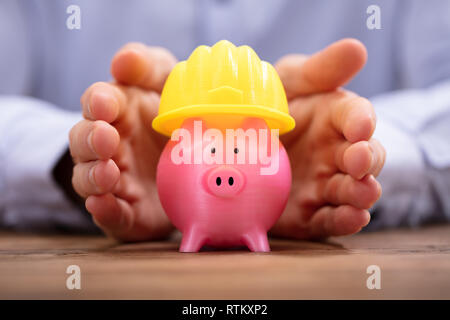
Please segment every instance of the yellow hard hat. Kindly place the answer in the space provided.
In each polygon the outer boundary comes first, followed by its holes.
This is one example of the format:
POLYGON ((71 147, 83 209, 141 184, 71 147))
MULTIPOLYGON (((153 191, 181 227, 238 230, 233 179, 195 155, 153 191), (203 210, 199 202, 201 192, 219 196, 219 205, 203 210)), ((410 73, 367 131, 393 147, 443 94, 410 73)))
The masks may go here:
POLYGON ((173 131, 181 126, 184 120, 188 118, 200 118, 215 125, 228 123, 233 119, 248 117, 263 118, 271 129, 279 129, 280 134, 286 133, 295 127, 295 121, 289 114, 288 105, 283 86, 276 71, 271 64, 260 60, 256 53, 248 46, 237 47, 228 41, 222 40, 211 47, 205 46, 200 46, 195 49, 187 61, 179 62, 171 72, 162 91, 158 114, 152 123, 153 128, 162 134, 170 136, 173 131))

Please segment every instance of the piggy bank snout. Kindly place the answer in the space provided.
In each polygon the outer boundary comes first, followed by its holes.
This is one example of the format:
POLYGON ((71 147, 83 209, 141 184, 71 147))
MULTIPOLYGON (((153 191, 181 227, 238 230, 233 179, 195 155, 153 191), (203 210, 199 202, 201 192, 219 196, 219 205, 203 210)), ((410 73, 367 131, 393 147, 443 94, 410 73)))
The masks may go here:
POLYGON ((207 175, 206 183, 206 187, 211 194, 221 197, 231 197, 237 195, 242 189, 245 183, 245 178, 243 174, 238 170, 232 167, 219 167, 210 171, 207 175))

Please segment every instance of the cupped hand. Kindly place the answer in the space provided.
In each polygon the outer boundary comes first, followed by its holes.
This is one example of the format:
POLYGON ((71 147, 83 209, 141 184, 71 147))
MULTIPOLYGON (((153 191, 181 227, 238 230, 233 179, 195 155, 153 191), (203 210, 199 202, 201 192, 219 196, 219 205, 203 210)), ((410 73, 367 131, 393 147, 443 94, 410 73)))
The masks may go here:
MULTIPOLYGON (((370 217, 367 209, 380 197, 381 189, 375 178, 384 164, 385 153, 383 147, 371 138, 375 125, 375 115, 369 101, 339 88, 352 78, 364 65, 366 57, 365 49, 359 42, 352 40, 343 40, 310 57, 300 56, 288 56, 281 60, 276 66, 285 87, 292 115, 296 121, 296 130, 282 137, 290 157, 293 174, 293 186, 286 210, 271 232, 275 235, 296 238, 318 238, 335 235, 344 235, 357 232, 369 222, 370 217)), ((116 82, 112 83, 96 83, 85 92, 81 100, 85 120, 77 124, 70 133, 70 149, 76 164, 74 168, 73 183, 75 190, 86 199, 86 206, 96 222, 106 233, 120 240, 131 241, 155 239, 166 235, 173 229, 159 202, 155 181, 155 175, 158 159, 166 140, 151 129, 151 122, 157 113, 160 92, 167 76, 175 63, 173 56, 165 50, 158 48, 149 48, 141 44, 129 44, 119 51, 113 59, 111 70, 116 82)))
POLYGON ((358 232, 370 222, 370 216, 368 210, 381 195, 381 187, 375 178, 383 167, 386 152, 379 142, 371 138, 375 129, 376 119, 372 105, 368 100, 353 93, 339 88, 351 79, 364 66, 366 59, 366 50, 360 42, 350 39, 344 39, 333 44, 322 51, 310 57, 295 55, 286 56, 277 63, 276 68, 284 85, 289 102, 290 113, 296 121, 296 127, 293 132, 281 137, 290 157, 293 180, 291 194, 284 213, 271 231, 272 235, 302 239, 310 239, 346 235, 358 232))
POLYGON ((70 132, 70 150, 75 163, 72 182, 75 190, 86 199, 86 208, 91 213, 96 224, 107 234, 124 241, 137 241, 164 237, 171 231, 172 227, 162 208, 158 197, 155 179, 157 163, 166 139, 152 130, 151 123, 157 113, 161 91, 166 78, 177 61, 168 51, 161 48, 153 48, 137 43, 131 43, 122 48, 114 57, 111 64, 111 72, 116 82, 111 83, 100 82, 94 84, 86 90, 81 99, 84 120, 75 125, 70 132))

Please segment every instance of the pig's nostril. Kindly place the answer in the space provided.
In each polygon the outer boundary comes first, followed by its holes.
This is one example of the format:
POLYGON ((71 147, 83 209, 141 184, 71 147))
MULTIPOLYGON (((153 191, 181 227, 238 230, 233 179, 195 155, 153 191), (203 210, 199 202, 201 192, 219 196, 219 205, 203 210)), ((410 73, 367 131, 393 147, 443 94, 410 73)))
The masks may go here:
POLYGON ((202 182, 205 191, 207 191, 214 196, 222 197, 226 198, 229 197, 233 197, 239 194, 245 185, 245 177, 241 171, 232 167, 224 166, 214 168, 210 171, 206 173, 202 182))

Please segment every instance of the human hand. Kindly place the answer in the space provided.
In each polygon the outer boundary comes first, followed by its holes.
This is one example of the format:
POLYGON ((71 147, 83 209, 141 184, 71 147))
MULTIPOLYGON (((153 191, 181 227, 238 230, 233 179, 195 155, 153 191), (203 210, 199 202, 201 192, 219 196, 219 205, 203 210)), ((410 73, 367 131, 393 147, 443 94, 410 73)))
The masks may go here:
POLYGON ((339 88, 351 79, 365 65, 367 53, 364 46, 356 40, 344 39, 333 44, 322 51, 310 57, 295 55, 286 56, 277 63, 276 67, 285 88, 289 103, 290 112, 296 121, 296 127, 293 132, 281 137, 291 160, 293 182, 290 196, 286 209, 270 233, 277 236, 304 239, 310 239, 353 234, 369 223, 370 217, 368 210, 381 195, 381 187, 375 178, 383 167, 385 158, 385 150, 379 142, 371 138, 375 128, 376 118, 372 105, 368 100, 348 91, 339 88))
POLYGON ((107 234, 124 241, 138 241, 164 237, 171 231, 172 227, 162 208, 158 197, 155 179, 158 160, 167 139, 152 130, 151 124, 158 111, 160 94, 166 78, 177 61, 166 49, 149 47, 138 43, 131 43, 122 48, 114 57, 111 64, 111 72, 116 82, 110 83, 100 82, 94 84, 86 90, 81 99, 84 119, 74 126, 70 133, 70 150, 75 163, 72 182, 77 193, 86 199, 86 208, 91 213, 96 224, 107 234))

